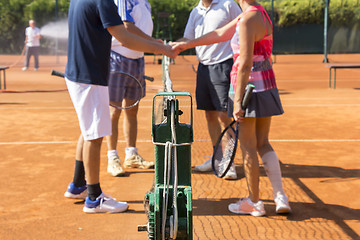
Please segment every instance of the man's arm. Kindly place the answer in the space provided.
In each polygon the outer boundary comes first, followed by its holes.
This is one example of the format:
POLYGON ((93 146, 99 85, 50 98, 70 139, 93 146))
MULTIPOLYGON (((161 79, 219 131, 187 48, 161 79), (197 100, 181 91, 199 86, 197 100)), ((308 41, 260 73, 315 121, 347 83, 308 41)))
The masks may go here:
POLYGON ((163 54, 168 56, 172 58, 176 58, 177 54, 174 50, 173 52, 172 49, 170 45, 165 45, 157 41, 151 41, 138 36, 126 30, 125 26, 123 25, 119 25, 115 26, 109 27, 107 29, 111 35, 115 37, 124 47, 138 51, 159 54, 163 54))
POLYGON ((151 41, 156 41, 160 42, 162 40, 157 40, 150 36, 145 33, 140 29, 132 22, 129 21, 125 21, 123 22, 126 29, 128 31, 132 33, 137 35, 138 36, 151 41))

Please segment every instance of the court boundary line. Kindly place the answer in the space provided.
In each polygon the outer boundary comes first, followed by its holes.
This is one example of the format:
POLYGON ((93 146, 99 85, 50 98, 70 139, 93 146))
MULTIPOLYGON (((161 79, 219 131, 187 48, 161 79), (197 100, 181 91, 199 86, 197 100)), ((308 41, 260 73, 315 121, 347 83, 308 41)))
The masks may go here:
MULTIPOLYGON (((359 107, 360 105, 360 104, 283 104, 284 109, 285 108, 292 107, 315 107, 313 108, 320 107, 335 107, 333 106, 342 107, 359 107)), ((1 107, 1 104, 0 106, 0 110, 34 110, 45 109, 68 110, 75 109, 72 107, 1 107)), ((142 105, 138 108, 141 109, 148 109, 154 107, 151 105, 142 105)), ((190 108, 190 105, 183 105, 182 108, 190 108)), ((193 105, 193 107, 196 107, 196 105, 193 105)))
MULTIPOLYGON (((320 142, 360 142, 360 139, 270 139, 270 142, 284 142, 295 143, 302 142, 307 143, 320 142)), ((45 144, 70 144, 77 143, 77 141, 30 141, 28 142, 24 141, 20 141, 18 142, 0 142, 0 145, 29 145, 40 144, 38 145, 45 144)), ((209 139, 195 139, 194 142, 211 142, 211 140, 209 139)), ((139 140, 136 142, 141 143, 152 143, 152 140, 139 140)), ((118 143, 125 143, 125 140, 118 140, 118 143)))

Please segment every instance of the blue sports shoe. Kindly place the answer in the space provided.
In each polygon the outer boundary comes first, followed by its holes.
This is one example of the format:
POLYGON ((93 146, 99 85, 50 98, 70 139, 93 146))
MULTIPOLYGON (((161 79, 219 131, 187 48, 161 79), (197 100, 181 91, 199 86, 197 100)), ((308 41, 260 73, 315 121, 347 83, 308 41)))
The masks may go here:
POLYGON ((87 191, 87 187, 85 183, 85 185, 80 187, 76 187, 72 181, 68 186, 67 190, 64 194, 64 196, 68 198, 79 199, 84 199, 86 198, 88 194, 87 191))
POLYGON ((116 199, 114 199, 102 193, 95 201, 90 200, 87 196, 85 200, 85 205, 83 209, 84 212, 89 213, 107 213, 105 212, 114 213, 118 213, 126 211, 128 208, 128 204, 125 202, 116 201, 116 199))

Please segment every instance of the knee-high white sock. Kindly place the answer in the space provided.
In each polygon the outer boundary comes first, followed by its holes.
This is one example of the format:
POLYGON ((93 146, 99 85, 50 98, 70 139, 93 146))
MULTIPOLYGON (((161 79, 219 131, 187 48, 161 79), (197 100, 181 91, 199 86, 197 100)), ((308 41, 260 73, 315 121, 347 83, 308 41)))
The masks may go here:
POLYGON ((281 171, 279 161, 277 154, 273 151, 272 151, 265 153, 262 157, 262 161, 267 175, 271 183, 273 190, 274 198, 276 198, 279 194, 281 195, 285 195, 283 188, 281 171))

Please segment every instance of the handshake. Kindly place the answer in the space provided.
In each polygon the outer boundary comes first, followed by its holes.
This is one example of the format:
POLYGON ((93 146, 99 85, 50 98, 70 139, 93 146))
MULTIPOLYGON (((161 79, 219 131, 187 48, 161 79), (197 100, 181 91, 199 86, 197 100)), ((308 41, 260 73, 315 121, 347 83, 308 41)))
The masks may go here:
POLYGON ((193 48, 190 45, 188 40, 184 40, 180 39, 180 41, 176 42, 170 42, 164 45, 165 47, 165 52, 161 53, 171 58, 176 58, 179 53, 190 48, 193 48))

